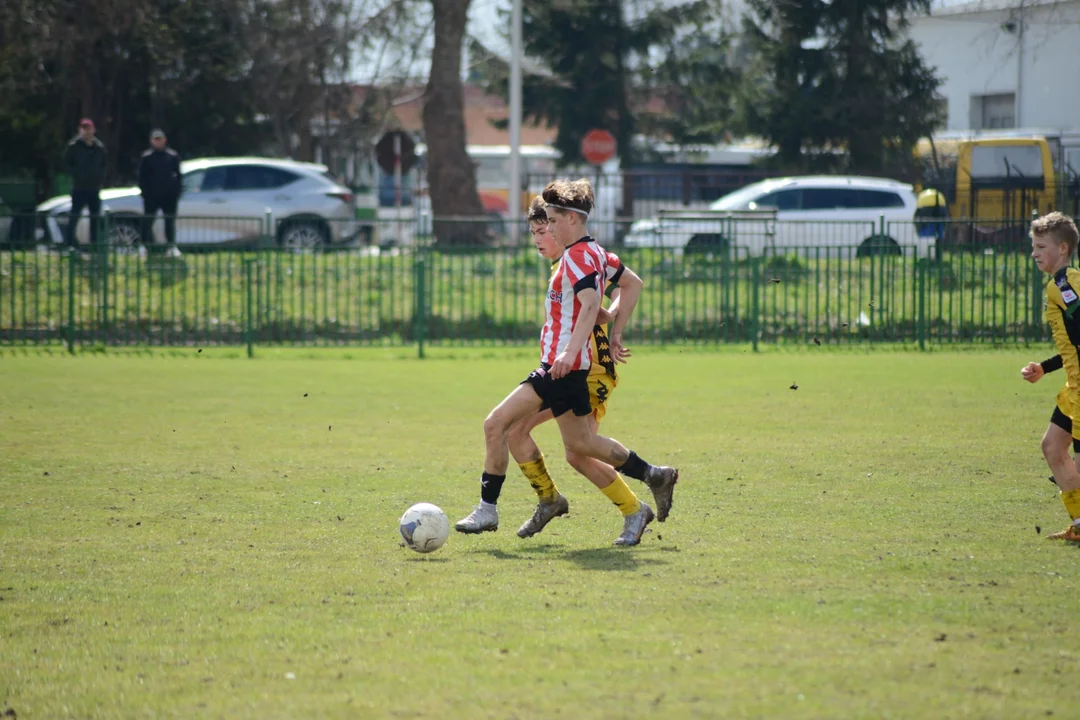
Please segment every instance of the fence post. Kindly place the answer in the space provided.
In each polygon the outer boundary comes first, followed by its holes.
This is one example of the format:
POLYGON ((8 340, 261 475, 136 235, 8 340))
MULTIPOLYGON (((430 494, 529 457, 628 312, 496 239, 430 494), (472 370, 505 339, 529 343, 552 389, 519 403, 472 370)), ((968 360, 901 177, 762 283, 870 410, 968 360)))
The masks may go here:
MULTIPOLYGON (((107 216, 101 214, 97 220, 98 228, 98 247, 96 248, 101 275, 100 287, 102 296, 101 303, 101 324, 103 336, 103 342, 107 345, 109 337, 109 301, 108 294, 109 288, 108 277, 109 255, 108 251, 109 223, 107 216)), ((91 215, 90 222, 96 222, 91 215)))
POLYGON ((918 342, 920 351, 925 351, 927 329, 926 322, 926 275, 929 258, 925 260, 916 256, 918 305, 918 342))
POLYGON ((245 340, 247 348, 247 358, 253 358, 253 309, 254 291, 252 278, 254 265, 258 260, 253 259, 244 260, 246 309, 245 318, 245 340))
POLYGON ((751 302, 752 321, 751 325, 752 341, 752 348, 755 353, 759 351, 760 319, 760 307, 759 303, 760 291, 760 268, 759 268, 761 257, 755 256, 751 258, 752 273, 751 288, 752 295, 751 302))
POLYGON ((415 285, 416 289, 414 317, 414 329, 418 344, 418 359, 424 359, 424 345, 426 329, 426 264, 421 249, 417 247, 415 266, 415 285))
POLYGON ((74 354, 75 326, 75 291, 77 251, 74 246, 69 246, 67 251, 68 265, 68 317, 67 340, 68 350, 70 354, 74 354))
POLYGON ((271 248, 275 246, 274 235, 274 228, 273 211, 269 208, 265 208, 266 247, 271 248))

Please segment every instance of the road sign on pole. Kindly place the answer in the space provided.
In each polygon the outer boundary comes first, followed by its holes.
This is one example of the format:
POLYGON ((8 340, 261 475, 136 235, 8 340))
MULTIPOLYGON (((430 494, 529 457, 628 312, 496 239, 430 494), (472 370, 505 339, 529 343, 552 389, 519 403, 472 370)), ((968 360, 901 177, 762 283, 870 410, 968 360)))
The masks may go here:
POLYGON ((395 165, 400 161, 400 171, 407 174, 416 161, 415 144, 412 138, 408 133, 398 130, 386 132, 375 145, 375 153, 377 162, 384 172, 391 174, 395 172, 395 165), (395 149, 399 150, 395 154, 395 149))
POLYGON ((617 143, 615 138, 608 130, 598 129, 592 129, 585 134, 581 141, 581 156, 589 163, 595 165, 601 165, 615 156, 617 151, 617 143))

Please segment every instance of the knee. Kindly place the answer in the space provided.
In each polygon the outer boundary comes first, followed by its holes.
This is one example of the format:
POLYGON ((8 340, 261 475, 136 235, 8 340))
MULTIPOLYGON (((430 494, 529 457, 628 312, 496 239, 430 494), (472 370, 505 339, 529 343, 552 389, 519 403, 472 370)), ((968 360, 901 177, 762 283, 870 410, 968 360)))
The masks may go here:
POLYGON ((1049 433, 1043 436, 1041 443, 1041 449, 1045 459, 1049 460, 1053 460, 1059 457, 1063 451, 1067 453, 1067 447, 1061 447, 1049 433))
POLYGON ((589 455, 589 443, 587 438, 583 437, 574 437, 570 438, 564 438, 564 445, 566 452, 566 459, 572 466, 577 467, 571 458, 576 457, 582 460, 589 455))
POLYGON ((588 457, 568 449, 565 453, 565 458, 568 464, 576 471, 583 474, 588 461, 588 457))
POLYGON ((494 411, 484 419, 484 431, 485 439, 489 441, 494 441, 505 440, 507 436, 509 428, 507 428, 505 421, 498 415, 494 411))
POLYGON ((528 439, 530 435, 528 427, 523 423, 516 423, 508 429, 506 433, 507 441, 512 444, 519 444, 528 439))

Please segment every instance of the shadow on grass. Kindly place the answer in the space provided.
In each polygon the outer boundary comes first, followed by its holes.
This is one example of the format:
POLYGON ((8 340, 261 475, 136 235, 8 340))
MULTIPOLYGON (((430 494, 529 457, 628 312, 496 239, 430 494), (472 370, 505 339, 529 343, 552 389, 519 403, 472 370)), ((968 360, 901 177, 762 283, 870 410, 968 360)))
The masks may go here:
POLYGON ((632 571, 648 565, 667 565, 667 561, 652 557, 644 556, 630 548, 610 547, 575 550, 564 553, 563 557, 584 570, 615 571, 632 571))
POLYGON ((408 558, 408 562, 440 563, 446 563, 451 561, 450 558, 444 557, 432 557, 425 555, 420 555, 420 556, 408 558))
POLYGON ((556 550, 561 549, 561 545, 548 543, 544 544, 535 544, 521 545, 519 552, 510 552, 496 548, 487 548, 471 550, 471 554, 486 554, 498 560, 522 560, 531 559, 531 556, 548 554, 556 550))

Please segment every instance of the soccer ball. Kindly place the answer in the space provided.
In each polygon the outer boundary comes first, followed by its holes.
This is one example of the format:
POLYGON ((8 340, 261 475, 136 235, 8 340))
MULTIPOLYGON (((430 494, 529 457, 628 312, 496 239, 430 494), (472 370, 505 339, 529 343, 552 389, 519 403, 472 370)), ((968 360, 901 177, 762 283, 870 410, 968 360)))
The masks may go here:
POLYGON ((400 519, 399 527, 401 535, 408 547, 417 552, 424 553, 430 553, 440 548, 447 541, 449 534, 449 521, 444 512, 438 507, 429 503, 418 503, 409 508, 400 519))

